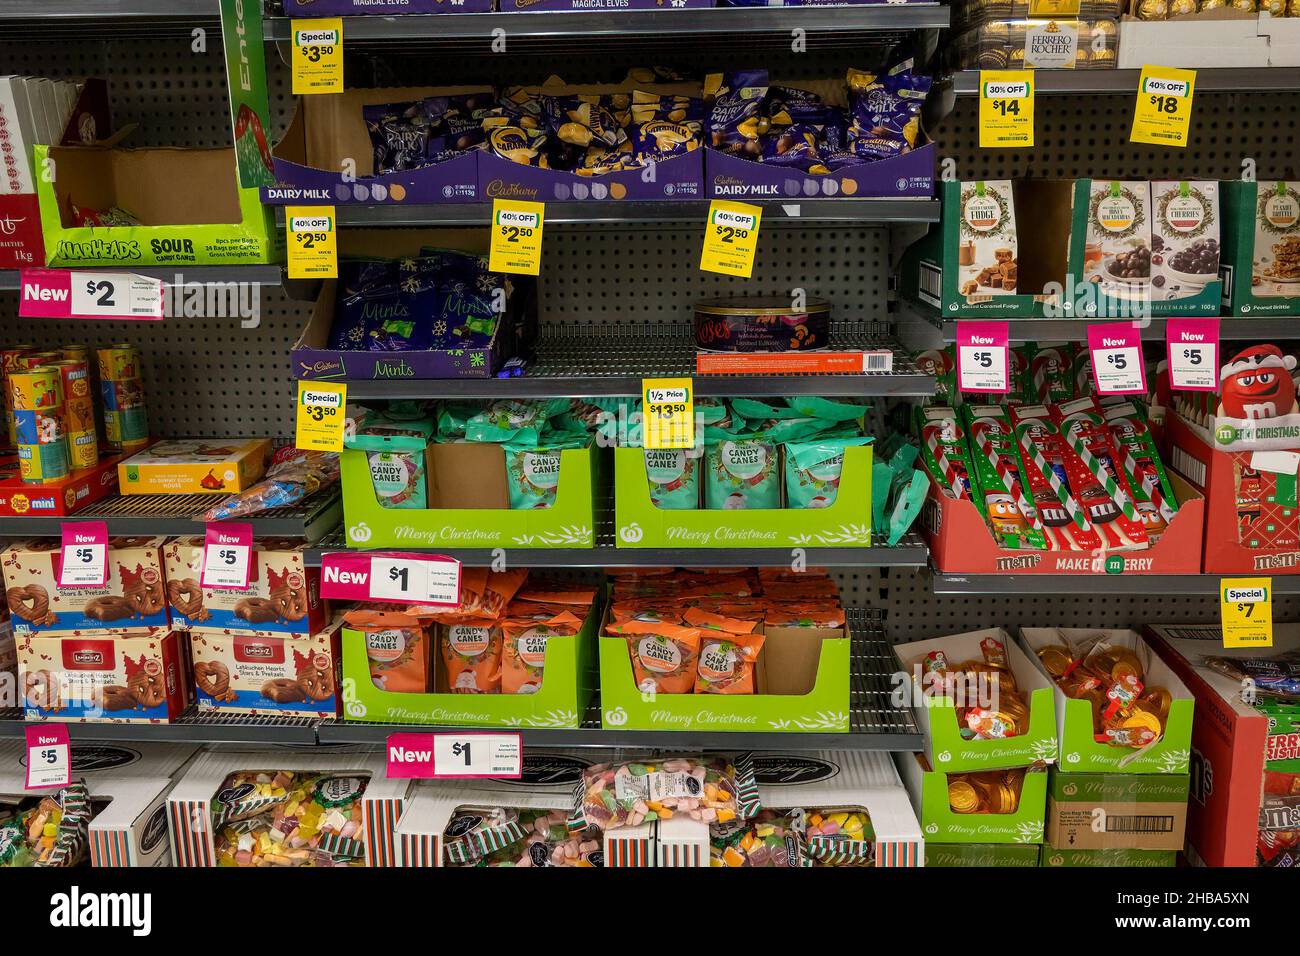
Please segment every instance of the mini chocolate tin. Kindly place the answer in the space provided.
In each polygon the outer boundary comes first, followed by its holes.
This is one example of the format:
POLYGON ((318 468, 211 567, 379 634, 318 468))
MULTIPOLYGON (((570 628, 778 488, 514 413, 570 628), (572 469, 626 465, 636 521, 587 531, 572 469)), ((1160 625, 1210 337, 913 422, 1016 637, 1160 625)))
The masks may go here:
POLYGON ((701 301, 695 307, 695 341, 698 349, 715 352, 764 352, 813 351, 827 348, 830 317, 830 303, 820 299, 808 299, 801 309, 794 309, 789 298, 771 297, 739 297, 701 301))

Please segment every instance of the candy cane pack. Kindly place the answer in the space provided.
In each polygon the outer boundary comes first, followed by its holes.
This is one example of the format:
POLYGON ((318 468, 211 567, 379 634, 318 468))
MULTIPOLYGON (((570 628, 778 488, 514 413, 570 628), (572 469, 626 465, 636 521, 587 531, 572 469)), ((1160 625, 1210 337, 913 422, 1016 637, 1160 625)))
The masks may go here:
POLYGON ((921 461, 932 478, 949 496, 958 499, 970 499, 972 495, 972 481, 971 464, 964 433, 954 409, 940 406, 918 407, 915 412, 915 431, 920 441, 920 453, 921 461))
POLYGON ((1120 466, 1126 477, 1140 517, 1146 529, 1149 542, 1154 544, 1164 532, 1178 510, 1178 504, 1140 405, 1129 400, 1102 409, 1120 457, 1120 466))
POLYGON ((1027 548, 1046 549, 1047 541, 1037 510, 1029 499, 1021 474, 1020 458, 1016 451, 1014 435, 1010 420, 1003 407, 967 405, 960 410, 969 437, 980 506, 999 546, 1016 549, 1027 548))
POLYGON ((1009 410, 1017 441, 1016 448, 1020 455, 1021 472, 1044 529, 1049 550, 1097 551, 1101 548, 1101 539, 1080 504, 1071 493, 1064 463, 1068 448, 1047 407, 1042 405, 1011 406, 1009 410))

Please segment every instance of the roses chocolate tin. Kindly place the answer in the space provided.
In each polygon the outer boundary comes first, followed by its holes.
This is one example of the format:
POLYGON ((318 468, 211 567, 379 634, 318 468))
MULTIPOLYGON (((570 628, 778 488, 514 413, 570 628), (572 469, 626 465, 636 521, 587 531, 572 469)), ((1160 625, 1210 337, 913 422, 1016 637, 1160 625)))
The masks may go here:
POLYGON ((704 351, 721 352, 760 352, 813 351, 827 347, 831 305, 822 299, 807 299, 801 309, 794 309, 789 299, 777 297, 737 297, 700 301, 695 307, 694 329, 697 348, 704 351))

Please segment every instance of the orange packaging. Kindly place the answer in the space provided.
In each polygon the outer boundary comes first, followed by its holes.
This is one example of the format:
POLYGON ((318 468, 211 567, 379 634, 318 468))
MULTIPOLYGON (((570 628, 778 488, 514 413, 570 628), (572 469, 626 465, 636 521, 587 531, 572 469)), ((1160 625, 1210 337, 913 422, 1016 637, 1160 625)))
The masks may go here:
POLYGON ((632 621, 655 624, 660 623, 683 624, 683 607, 674 603, 660 600, 650 601, 639 599, 617 601, 610 606, 611 623, 620 624, 632 621))
POLYGON ((695 686, 695 693, 750 694, 755 693, 754 678, 754 667, 764 641, 763 635, 706 631, 702 639, 695 686))
POLYGON ((577 635, 582 628, 583 620, 567 610, 541 621, 508 617, 502 624, 503 640, 501 670, 501 692, 508 694, 535 693, 542 685, 547 646, 551 637, 577 635))
POLYGON ((597 592, 594 588, 581 588, 562 591, 530 588, 517 590, 514 596, 520 601, 538 604, 563 605, 581 609, 584 614, 591 607, 595 600, 597 592))
POLYGON ((770 604, 765 615, 765 622, 768 627, 823 627, 830 628, 843 627, 845 623, 844 610, 840 605, 828 602, 809 602, 807 603, 780 603, 770 604))
POLYGON ((483 621, 479 623, 460 623, 442 626, 440 643, 442 659, 446 672, 448 690, 452 693, 477 694, 501 693, 501 669, 503 637, 501 627, 493 621, 483 621))
POLYGON ((698 629, 670 624, 629 621, 608 628, 613 635, 624 637, 627 641, 637 687, 644 692, 680 694, 693 692, 702 634, 698 629))
POLYGON ((684 613, 684 620, 687 625, 704 630, 712 630, 741 635, 753 634, 759 623, 758 617, 733 617, 693 606, 684 613))
POLYGON ((345 615, 345 625, 361 632, 365 639, 370 672, 373 684, 381 690, 403 693, 428 693, 432 691, 431 670, 432 659, 428 647, 428 636, 419 619, 403 613, 362 610, 355 610, 345 615))

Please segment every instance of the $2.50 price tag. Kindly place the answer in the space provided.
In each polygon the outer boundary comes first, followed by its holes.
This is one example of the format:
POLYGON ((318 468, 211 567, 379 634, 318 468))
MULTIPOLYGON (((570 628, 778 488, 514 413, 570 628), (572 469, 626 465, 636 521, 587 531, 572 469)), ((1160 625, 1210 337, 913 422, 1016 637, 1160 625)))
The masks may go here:
POLYGON ((304 207, 290 206, 285 210, 287 259, 287 274, 290 279, 309 278, 338 278, 336 220, 334 208, 327 206, 304 207))
POLYGON ((978 392, 1005 393, 1010 390, 1009 363, 1009 327, 1007 322, 977 322, 959 321, 956 334, 958 386, 961 391, 978 392))
POLYGON ((761 207, 750 204, 729 201, 713 200, 710 205, 700 263, 701 270, 747 278, 751 278, 762 215, 761 207))
POLYGON ((1219 384, 1219 320, 1215 318, 1203 319, 1168 319, 1166 325, 1168 367, 1171 388, 1178 390, 1194 390, 1217 391, 1219 384))
POLYGON ((1145 394, 1147 390, 1144 364, 1139 330, 1126 323, 1088 325, 1087 334, 1094 381, 1098 394, 1145 394))
POLYGON ((644 448, 651 450, 690 449, 695 447, 695 429, 693 403, 693 381, 689 378, 642 379, 643 416, 642 427, 644 448))
POLYGON ((52 723, 25 727, 27 754, 25 789, 31 789, 67 786, 71 781, 70 735, 66 725, 52 723))
POLYGON ((341 18, 320 18, 316 19, 291 20, 292 51, 291 58, 293 95, 343 93, 343 22, 341 18))
POLYGON ((108 536, 106 521, 66 522, 62 524, 60 564, 57 588, 92 587, 102 587, 106 585, 108 576, 107 554, 108 536))
POLYGON ((544 203, 494 199, 490 237, 489 271, 538 276, 540 269, 544 217, 544 203))
POLYGON ((202 588, 220 588, 238 590, 248 590, 251 576, 253 527, 250 523, 223 523, 208 523, 206 530, 204 556, 200 583, 202 588))
POLYGON ((1257 647, 1271 647, 1273 643, 1273 627, 1271 578, 1223 578, 1220 589, 1223 644, 1225 648, 1257 647))
POLYGON ((1034 146, 1034 117, 1035 97, 1033 71, 980 71, 979 148, 1021 148, 1034 146))
POLYGON ((1130 138, 1130 142, 1179 147, 1187 146, 1197 71, 1148 65, 1142 68, 1130 138))
POLYGON ((434 734, 403 732, 389 735, 387 739, 387 776, 391 779, 420 779, 519 778, 522 774, 522 739, 519 733, 463 732, 434 734))
POLYGON ((331 383, 300 380, 298 384, 295 443, 298 448, 331 452, 342 452, 343 446, 347 387, 345 383, 331 383))

